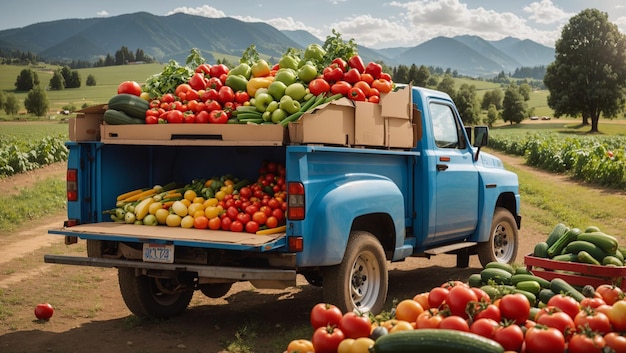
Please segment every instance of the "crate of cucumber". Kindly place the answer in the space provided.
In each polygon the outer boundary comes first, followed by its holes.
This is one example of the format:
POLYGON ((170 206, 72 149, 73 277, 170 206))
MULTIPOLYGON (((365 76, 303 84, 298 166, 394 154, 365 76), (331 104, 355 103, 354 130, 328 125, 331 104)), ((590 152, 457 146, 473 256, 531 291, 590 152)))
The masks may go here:
POLYGON ((555 278, 561 278, 573 285, 583 286, 588 284, 595 286, 602 284, 613 284, 625 290, 626 265, 624 267, 624 256, 625 248, 620 245, 616 237, 602 232, 597 227, 591 226, 582 231, 577 228, 570 228, 559 222, 552 230, 545 242, 537 243, 533 252, 525 256, 524 262, 528 269, 535 275, 548 280, 555 278))

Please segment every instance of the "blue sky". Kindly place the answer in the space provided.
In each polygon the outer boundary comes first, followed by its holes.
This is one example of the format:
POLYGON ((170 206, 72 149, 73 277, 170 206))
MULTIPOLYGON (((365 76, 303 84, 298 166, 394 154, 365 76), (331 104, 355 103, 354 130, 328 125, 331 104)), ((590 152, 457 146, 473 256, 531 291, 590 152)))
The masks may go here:
POLYGON ((324 40, 334 27, 346 39, 354 38, 358 44, 374 48, 381 48, 401 46, 414 46, 437 36, 477 35, 489 40, 497 40, 509 36, 524 39, 530 39, 548 46, 554 46, 555 40, 559 38, 561 29, 570 17, 589 7, 593 7, 607 13, 611 22, 615 23, 622 32, 626 33, 626 6, 622 0, 604 0, 591 2, 587 0, 420 0, 412 1, 358 0, 334 0, 300 1, 266 0, 262 2, 245 0, 231 1, 174 0, 164 1, 128 0, 84 1, 60 0, 49 1, 33 0, 4 2, 0 16, 0 30, 22 27, 36 23, 71 18, 84 18, 105 17, 142 11, 162 16, 177 12, 181 12, 210 17, 232 17, 245 21, 266 22, 279 29, 304 29, 324 40))

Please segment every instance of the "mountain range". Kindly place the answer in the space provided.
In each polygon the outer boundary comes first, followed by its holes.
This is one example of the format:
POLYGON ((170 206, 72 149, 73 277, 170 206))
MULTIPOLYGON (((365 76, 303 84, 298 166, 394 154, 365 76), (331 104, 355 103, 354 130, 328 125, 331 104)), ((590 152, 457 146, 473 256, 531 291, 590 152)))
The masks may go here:
MULTIPOLYGON (((171 59, 184 62, 191 49, 198 48, 209 63, 222 58, 230 58, 231 62, 237 61, 245 49, 254 44, 258 52, 277 62, 281 55, 289 48, 303 48, 312 43, 323 44, 322 40, 303 30, 281 31, 265 23, 243 22, 233 18, 209 18, 179 13, 166 16, 158 16, 145 12, 140 12, 104 18, 68 19, 37 23, 24 27, 0 31, 0 50, 30 52, 49 60, 79 60, 94 61, 108 54, 112 55, 123 46, 132 51, 140 48, 147 55, 163 63, 171 59)), ((470 76, 493 76, 500 72, 511 73, 517 68, 523 67, 546 66, 554 60, 554 49, 529 40, 522 40, 510 37, 497 41, 487 41, 477 36, 465 35, 453 37, 437 37, 415 46, 375 49, 358 45, 358 52, 365 62, 381 61, 390 66, 417 64, 455 70, 460 74, 470 76)))

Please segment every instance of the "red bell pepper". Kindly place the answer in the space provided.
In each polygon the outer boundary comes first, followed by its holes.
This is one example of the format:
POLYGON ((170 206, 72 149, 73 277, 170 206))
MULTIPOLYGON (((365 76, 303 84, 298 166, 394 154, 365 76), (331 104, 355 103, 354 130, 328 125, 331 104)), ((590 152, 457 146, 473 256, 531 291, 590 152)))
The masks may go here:
POLYGON ((348 59, 348 65, 352 68, 354 68, 358 70, 359 74, 365 72, 365 66, 360 56, 359 55, 355 55, 348 59))
POLYGON ((337 82, 331 86, 331 92, 334 94, 341 94, 347 97, 352 86, 351 84, 345 81, 339 81, 337 82))
POLYGON ((353 85, 355 83, 360 81, 360 75, 359 71, 355 68, 351 68, 344 74, 343 75, 343 80, 353 85))
POLYGON ((346 61, 339 57, 337 58, 336 58, 331 62, 331 66, 334 65, 342 70, 342 72, 344 72, 346 71, 347 63, 346 61))
POLYGON ((366 67, 365 69, 365 73, 368 73, 372 75, 374 79, 378 79, 382 73, 382 67, 380 64, 373 62, 369 62, 366 67))
POLYGON ((323 76, 326 81, 331 82, 335 82, 341 80, 343 77, 344 73, 341 68, 337 67, 329 66, 323 69, 323 76))
POLYGON ((352 87, 349 91, 349 98, 355 101, 366 101, 366 97, 364 93, 361 89, 356 87, 352 87))

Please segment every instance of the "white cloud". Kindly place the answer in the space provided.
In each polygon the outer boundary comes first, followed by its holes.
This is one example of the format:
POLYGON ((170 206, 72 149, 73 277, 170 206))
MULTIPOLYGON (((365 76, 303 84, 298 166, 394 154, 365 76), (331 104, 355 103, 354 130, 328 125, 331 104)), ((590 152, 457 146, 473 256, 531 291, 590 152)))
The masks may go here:
POLYGON ((204 6, 194 8, 190 7, 180 7, 170 11, 165 15, 170 15, 176 13, 183 13, 193 15, 206 17, 213 18, 219 18, 226 17, 225 13, 222 11, 212 7, 208 5, 202 5, 204 6))
POLYGON ((97 16, 104 17, 109 16, 109 13, 105 10, 101 10, 96 13, 97 16))
POLYGON ((618 18, 612 23, 615 23, 618 27, 618 28, 622 33, 626 33, 626 17, 620 17, 618 18))
POLYGON ((529 19, 537 23, 542 24, 547 24, 564 23, 571 17, 576 14, 566 12, 557 7, 553 4, 551 0, 542 0, 539 2, 534 2, 524 8, 523 11, 530 14, 529 19))
MULTIPOLYGON (((339 22, 331 24, 330 27, 335 29, 342 34, 342 39, 347 40, 354 38, 358 44, 370 47, 379 47, 382 45, 388 47, 390 43, 396 43, 400 45, 408 44, 411 39, 410 29, 398 22, 384 19, 376 18, 370 15, 361 15, 355 17, 347 18, 339 22)), ((329 29, 327 33, 332 33, 329 29)))

